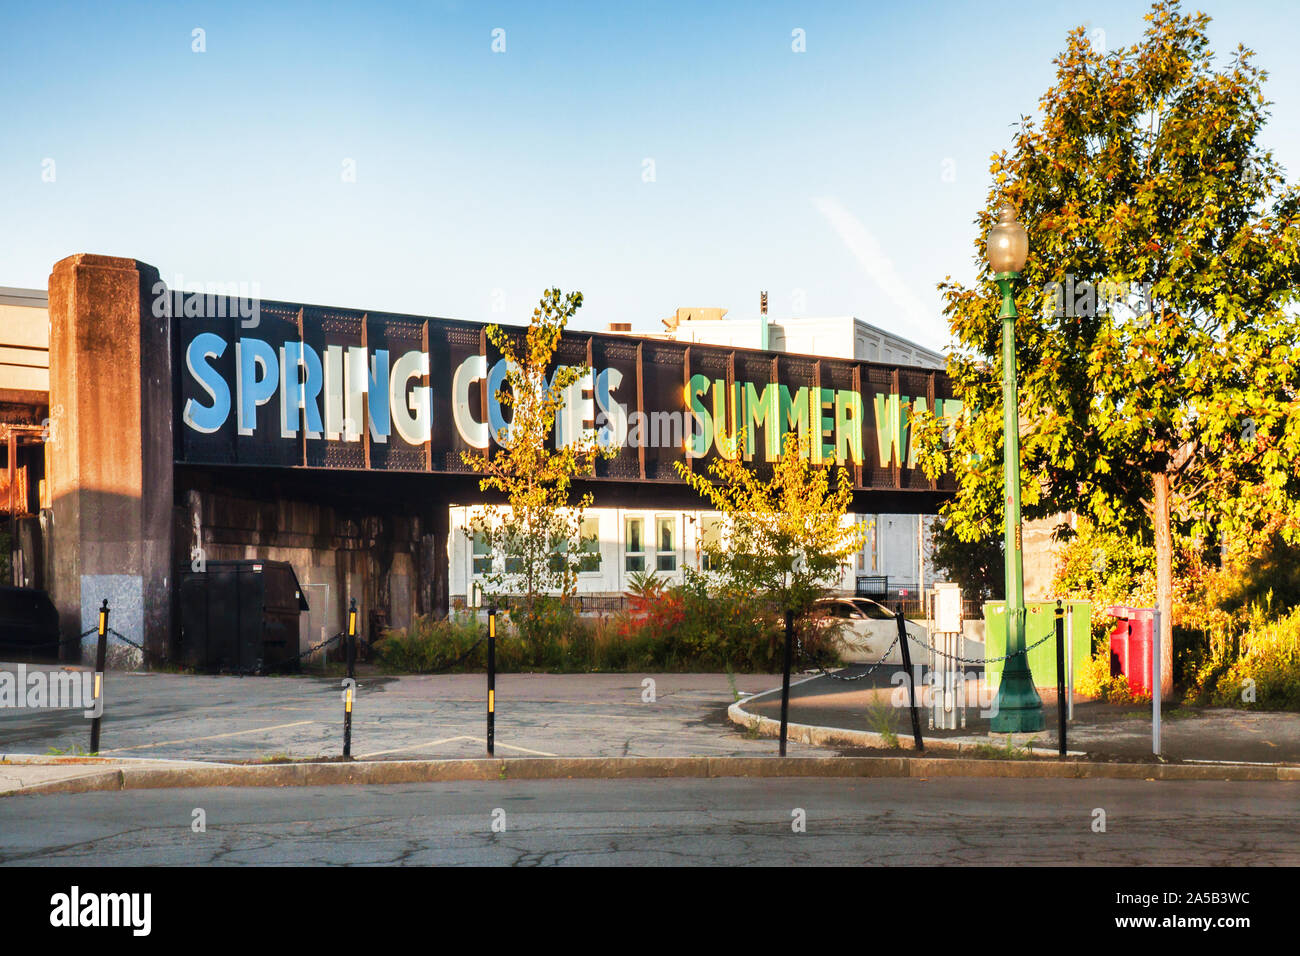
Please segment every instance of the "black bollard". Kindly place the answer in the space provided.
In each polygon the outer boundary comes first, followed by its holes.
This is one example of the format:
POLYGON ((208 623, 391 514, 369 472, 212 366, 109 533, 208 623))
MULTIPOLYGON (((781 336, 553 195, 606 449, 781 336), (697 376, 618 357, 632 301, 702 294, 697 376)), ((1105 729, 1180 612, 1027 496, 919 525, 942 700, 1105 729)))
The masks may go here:
POLYGON ((1067 750, 1067 708, 1066 698, 1064 616, 1062 601, 1058 598, 1055 611, 1056 643, 1057 698, 1059 734, 1058 749, 1060 757, 1065 758, 1067 750))
POLYGON ((924 751, 924 746, 919 725, 919 720, 916 706, 915 681, 912 668, 904 615, 901 607, 896 613, 896 618, 899 640, 901 646, 903 661, 909 684, 909 707, 916 751, 924 751))
POLYGON ((794 636, 793 611, 787 609, 785 613, 785 639, 781 707, 779 753, 781 757, 786 757, 790 681, 792 662, 792 648, 794 636))

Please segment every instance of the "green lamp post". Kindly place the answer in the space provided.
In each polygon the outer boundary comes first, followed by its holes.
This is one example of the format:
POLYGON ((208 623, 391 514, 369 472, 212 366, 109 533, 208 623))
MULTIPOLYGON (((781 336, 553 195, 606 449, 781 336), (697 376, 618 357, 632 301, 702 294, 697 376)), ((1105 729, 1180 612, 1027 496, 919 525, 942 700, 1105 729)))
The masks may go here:
POLYGON ((1044 729, 1042 702, 1035 688, 1025 653, 1026 613, 1024 602, 1018 432, 1018 397, 1016 377, 1014 327, 1017 316, 1011 283, 1018 278, 1027 258, 1028 242, 1026 230, 1016 219, 1017 208, 1006 202, 999 211, 999 220, 989 233, 987 258, 1001 292, 1004 425, 1004 473, 1006 493, 1005 528, 1005 573, 1007 624, 1007 659, 1002 673, 991 731, 997 733, 1034 732, 1044 729))

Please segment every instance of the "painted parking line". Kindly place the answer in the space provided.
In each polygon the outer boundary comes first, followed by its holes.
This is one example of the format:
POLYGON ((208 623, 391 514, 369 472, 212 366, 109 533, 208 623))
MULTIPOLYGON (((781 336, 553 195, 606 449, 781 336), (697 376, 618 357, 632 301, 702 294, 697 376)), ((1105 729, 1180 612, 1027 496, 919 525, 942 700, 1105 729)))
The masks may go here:
POLYGON ((635 715, 602 713, 598 714, 588 713, 546 713, 545 716, 549 718, 574 718, 584 720, 591 720, 594 716, 602 720, 660 720, 665 719, 664 715, 658 714, 635 715))
POLYGON ((364 759, 391 754, 425 749, 460 740, 474 739, 463 735, 459 735, 417 744, 384 750, 371 752, 359 755, 357 759, 364 759))
POLYGON ((169 746, 213 740, 295 727, 311 724, 317 722, 310 720, 299 721, 219 734, 136 745, 128 747, 115 748, 100 751, 101 754, 118 753, 135 750, 169 746))
MULTIPOLYGON (((486 747, 486 739, 468 735, 458 735, 418 744, 368 753, 359 756, 359 760, 389 754, 422 750, 457 741, 468 741, 478 743, 486 747)), ((550 757, 559 756, 554 753, 539 751, 503 743, 498 741, 497 746, 537 756, 550 757)))
MULTIPOLYGON (((553 753, 529 749, 496 741, 494 741, 495 746, 513 750, 537 756, 550 757, 555 757, 559 755, 553 753)), ((476 738, 469 738, 477 741, 481 740, 486 747, 486 739, 476 738)))

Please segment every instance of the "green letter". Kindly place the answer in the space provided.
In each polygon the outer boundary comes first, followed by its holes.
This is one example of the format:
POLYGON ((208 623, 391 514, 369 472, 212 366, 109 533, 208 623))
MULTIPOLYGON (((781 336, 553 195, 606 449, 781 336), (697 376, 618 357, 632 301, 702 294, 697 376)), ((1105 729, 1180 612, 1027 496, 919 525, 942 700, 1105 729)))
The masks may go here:
POLYGON ((688 406, 695 421, 699 423, 699 430, 692 426, 687 451, 687 458, 701 458, 707 454, 714 437, 713 420, 705 405, 699 400, 701 396, 708 392, 710 387, 709 379, 700 373, 691 377, 688 390, 688 406))
POLYGON ((836 461, 841 465, 850 459, 854 465, 862 465, 862 432, 863 406, 860 394, 852 390, 837 390, 836 395, 836 461))
POLYGON ((770 462, 775 461, 780 455, 777 389, 770 384, 766 385, 760 395, 753 384, 746 382, 745 386, 744 399, 746 410, 745 418, 746 424, 745 446, 747 460, 753 457, 754 445, 754 436, 758 427, 763 426, 765 430, 765 448, 766 460, 770 462))
POLYGON ((805 441, 809 420, 808 387, 800 387, 792 398, 788 386, 782 385, 779 388, 779 418, 781 425, 780 447, 784 448, 784 438, 786 433, 797 428, 801 449, 809 447, 805 441))

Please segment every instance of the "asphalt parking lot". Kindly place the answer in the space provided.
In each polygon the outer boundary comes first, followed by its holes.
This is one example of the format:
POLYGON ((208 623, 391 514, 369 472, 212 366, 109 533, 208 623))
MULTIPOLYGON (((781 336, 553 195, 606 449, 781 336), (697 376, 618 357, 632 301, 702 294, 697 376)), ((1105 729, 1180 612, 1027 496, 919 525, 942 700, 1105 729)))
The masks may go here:
MULTIPOLYGON (((735 697, 726 674, 503 674, 497 676, 496 752, 498 756, 743 756, 774 752, 775 741, 751 738, 726 721, 725 710, 735 697)), ((109 756, 238 761, 262 761, 339 756, 343 746, 343 709, 340 679, 306 675, 291 677, 236 677, 110 672, 107 676, 100 753, 109 756)), ((352 756, 359 759, 481 757, 485 752, 486 679, 480 674, 408 676, 359 676, 352 731, 352 756)), ((77 711, 0 709, 0 753, 74 753, 89 746, 89 722, 77 711)), ((743 675, 735 678, 737 690, 751 694, 780 684, 779 675, 743 675)))

